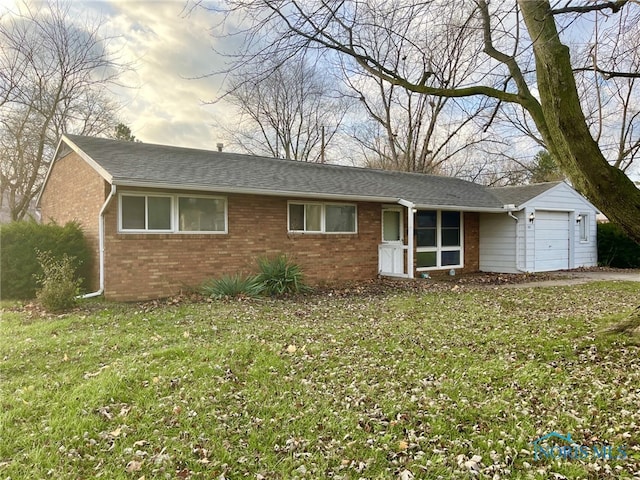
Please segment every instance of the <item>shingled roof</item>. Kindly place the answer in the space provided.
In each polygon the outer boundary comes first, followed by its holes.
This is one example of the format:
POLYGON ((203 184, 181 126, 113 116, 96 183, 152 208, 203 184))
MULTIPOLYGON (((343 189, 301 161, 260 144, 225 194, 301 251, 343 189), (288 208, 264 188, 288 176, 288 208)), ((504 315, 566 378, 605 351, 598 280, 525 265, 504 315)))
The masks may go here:
POLYGON ((490 190, 500 201, 504 205, 512 205, 519 206, 529 201, 556 186, 565 182, 557 181, 555 182, 549 182, 520 186, 496 187, 490 188, 490 190))
POLYGON ((120 186, 128 186, 196 190, 212 192, 231 192, 308 197, 353 199, 395 202, 401 199, 411 202, 420 207, 458 208, 473 211, 501 211, 503 204, 487 187, 450 177, 369 169, 354 167, 311 163, 239 154, 72 135, 64 135, 58 150, 58 157, 66 155, 65 144, 92 165, 109 183, 120 186))

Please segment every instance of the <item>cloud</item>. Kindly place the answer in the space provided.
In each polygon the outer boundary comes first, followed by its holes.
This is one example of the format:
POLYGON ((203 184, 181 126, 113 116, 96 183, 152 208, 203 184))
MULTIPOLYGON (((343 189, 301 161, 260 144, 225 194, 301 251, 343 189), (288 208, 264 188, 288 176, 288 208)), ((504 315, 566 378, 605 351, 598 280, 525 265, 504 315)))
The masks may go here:
POLYGON ((131 63, 132 68, 120 79, 127 87, 114 87, 113 91, 122 103, 123 107, 120 114, 124 122, 130 126, 134 135, 145 142, 213 149, 222 136, 213 125, 216 116, 223 117, 230 114, 222 103, 205 107, 202 102, 211 101, 221 94, 222 79, 219 75, 199 79, 224 64, 225 60, 212 49, 214 40, 209 33, 217 21, 215 14, 197 9, 187 16, 183 9, 185 4, 181 1, 146 2, 142 1, 111 0, 103 2, 83 2, 82 6, 103 18, 106 34, 114 37, 109 44, 112 53, 123 62, 131 63))

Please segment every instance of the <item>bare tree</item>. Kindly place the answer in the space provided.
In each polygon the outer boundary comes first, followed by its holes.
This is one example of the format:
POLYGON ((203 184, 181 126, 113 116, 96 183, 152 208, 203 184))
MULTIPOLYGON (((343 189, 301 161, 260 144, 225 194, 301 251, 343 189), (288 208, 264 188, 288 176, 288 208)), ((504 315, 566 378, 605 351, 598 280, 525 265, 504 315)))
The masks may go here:
MULTIPOLYGON (((447 164, 456 162, 463 151, 481 143, 489 137, 481 122, 477 121, 483 112, 489 111, 492 102, 485 99, 475 104, 460 105, 455 99, 421 94, 390 83, 360 68, 357 62, 344 62, 342 68, 344 80, 360 103, 367 116, 372 124, 355 130, 353 137, 362 147, 367 166, 379 168, 426 173, 445 173, 457 168, 447 164), (473 111, 464 111, 470 107, 473 111)), ((475 71, 467 60, 470 51, 478 53, 480 45, 473 37, 461 35, 460 24, 478 23, 472 16, 461 17, 454 9, 442 13, 449 16, 443 34, 447 40, 431 44, 432 54, 449 59, 446 63, 438 64, 431 63, 431 71, 425 72, 418 63, 409 60, 407 53, 412 47, 415 27, 410 20, 420 9, 416 6, 406 8, 397 8, 380 17, 380 21, 387 31, 394 29, 401 35, 389 36, 373 36, 367 39, 378 57, 384 57, 388 65, 406 77, 422 76, 425 84, 435 86, 443 85, 458 86, 469 80, 475 71)), ((432 31, 426 28, 419 32, 428 43, 432 31)))
POLYGON ((478 121, 482 111, 486 111, 488 107, 486 103, 474 106, 474 112, 469 115, 462 115, 462 111, 454 100, 443 97, 435 97, 416 93, 395 85, 391 85, 377 78, 368 78, 369 87, 360 85, 356 86, 353 76, 347 78, 350 86, 358 95, 361 105, 370 121, 366 124, 355 129, 352 136, 362 148, 366 165, 375 168, 434 174, 447 174, 449 164, 459 161, 463 151, 488 140, 489 136, 478 121))
POLYGON ((310 162, 324 162, 326 150, 334 138, 344 118, 349 106, 343 97, 338 95, 335 84, 321 67, 303 58, 280 59, 276 57, 261 65, 249 64, 232 74, 227 91, 223 98, 235 107, 240 121, 231 128, 221 125, 236 144, 249 153, 310 162))
POLYGON ((24 217, 38 191, 59 137, 65 132, 92 135, 108 135, 118 122, 115 117, 117 107, 105 92, 104 87, 117 78, 121 68, 107 53, 104 41, 99 36, 101 24, 76 25, 70 21, 70 5, 52 2, 35 7, 25 4, 19 10, 7 13, 0 21, 0 102, 0 198, 7 199, 12 219, 18 220, 24 217))
POLYGON ((500 107, 510 104, 525 112, 544 144, 576 187, 582 192, 612 220, 622 226, 635 240, 640 241, 640 191, 621 169, 609 164, 601 146, 594 139, 581 104, 576 82, 577 69, 588 67, 600 74, 597 81, 605 82, 612 78, 640 78, 638 71, 628 71, 609 54, 606 62, 599 56, 597 62, 571 57, 566 41, 573 25, 570 20, 604 12, 611 15, 627 12, 626 25, 637 23, 640 7, 627 0, 608 2, 557 2, 552 6, 548 0, 518 0, 516 4, 498 2, 490 4, 485 0, 454 2, 435 0, 430 2, 316 1, 226 0, 230 13, 244 12, 250 34, 247 38, 247 53, 251 56, 269 56, 275 51, 287 55, 310 47, 326 49, 348 58, 369 74, 410 91, 432 96, 473 100, 486 97, 496 100, 500 107), (482 46, 481 53, 468 52, 463 60, 475 73, 464 85, 430 84, 426 81, 439 71, 432 66, 445 64, 449 59, 431 55, 431 46, 447 37, 436 34, 446 30, 441 12, 453 9, 460 20, 456 26, 464 31, 459 35, 473 37, 482 46), (389 49, 403 41, 405 59, 416 67, 410 73, 400 70, 371 42, 371 38, 386 39, 389 49), (404 17, 405 25, 389 25, 381 20, 399 8, 412 13, 404 17), (255 49, 256 42, 264 41, 267 33, 273 40, 268 48, 255 49), (428 38, 424 32, 428 30, 436 32, 428 38), (473 18, 475 22, 461 20, 473 18))
POLYGON ((637 21, 637 13, 628 8, 613 16, 606 12, 598 11, 593 14, 593 29, 591 39, 576 54, 584 63, 582 67, 575 68, 577 84, 586 118, 595 139, 602 148, 603 153, 611 165, 625 172, 629 171, 640 153, 640 100, 638 96, 638 83, 640 79, 636 73, 640 71, 640 51, 637 47, 640 41, 640 26, 637 21), (614 70, 620 72, 629 72, 629 75, 615 75, 614 70))

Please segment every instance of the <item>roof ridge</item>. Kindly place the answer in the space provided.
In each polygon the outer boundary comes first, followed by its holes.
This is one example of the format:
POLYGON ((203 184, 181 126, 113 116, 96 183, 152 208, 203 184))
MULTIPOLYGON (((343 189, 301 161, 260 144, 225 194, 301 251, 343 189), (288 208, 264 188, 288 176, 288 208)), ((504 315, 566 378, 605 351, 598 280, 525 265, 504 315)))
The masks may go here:
POLYGON ((487 187, 490 189, 502 189, 515 188, 532 187, 546 185, 555 185, 563 183, 565 183, 564 181, 560 180, 561 181, 557 181, 539 182, 530 184, 518 185, 495 186, 487 187))
POLYGON ((394 203, 400 198, 426 208, 451 208, 481 211, 501 211, 502 204, 494 193, 485 186, 459 178, 413 172, 392 171, 348 165, 315 163, 246 154, 168 145, 127 141, 68 134, 65 141, 96 169, 105 173, 104 177, 111 183, 129 187, 144 187, 198 190, 216 192, 232 192, 342 199, 360 198, 394 203))
POLYGON ((77 138, 119 143, 123 145, 129 145, 144 148, 145 146, 158 147, 186 151, 199 152, 216 155, 221 154, 228 156, 230 155, 250 159, 260 159, 277 162, 285 162, 300 165, 307 165, 311 167, 320 168, 324 167, 346 169, 353 169, 359 171, 368 171, 391 175, 412 175, 422 177, 446 178, 482 186, 473 182, 452 176, 394 170, 387 170, 379 168, 362 167, 353 165, 346 165, 331 163, 308 162, 294 159, 290 159, 234 152, 210 150, 201 148, 197 148, 162 144, 158 143, 134 142, 124 140, 73 134, 64 134, 70 139, 77 138))

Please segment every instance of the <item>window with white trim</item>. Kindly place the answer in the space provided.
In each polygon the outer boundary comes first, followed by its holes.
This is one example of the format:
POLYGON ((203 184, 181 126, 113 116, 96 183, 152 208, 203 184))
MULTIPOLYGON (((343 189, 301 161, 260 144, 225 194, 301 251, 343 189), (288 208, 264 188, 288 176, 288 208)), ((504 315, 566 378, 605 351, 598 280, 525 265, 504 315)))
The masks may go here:
POLYGON ((463 245, 462 216, 461 212, 451 211, 419 210, 416 214, 415 226, 416 242, 416 265, 418 270, 424 270, 440 268, 457 268, 463 266, 463 245))
POLYGON ((129 233, 227 233, 227 204, 226 199, 220 197, 160 194, 150 193, 121 193, 119 204, 119 231, 129 233))
POLYGON ((579 215, 580 220, 579 225, 579 234, 580 242, 588 242, 589 232, 589 214, 583 213, 579 215))
POLYGON ((159 195, 128 195, 122 194, 120 204, 121 231, 139 231, 170 232, 173 230, 172 219, 173 198, 171 196, 159 195))
POLYGON ((289 202, 288 207, 288 231, 293 232, 318 233, 357 233, 357 210, 355 205, 347 204, 289 202))
POLYGON ((178 196, 178 217, 179 223, 178 227, 181 232, 226 232, 226 199, 208 197, 186 196, 178 196))

